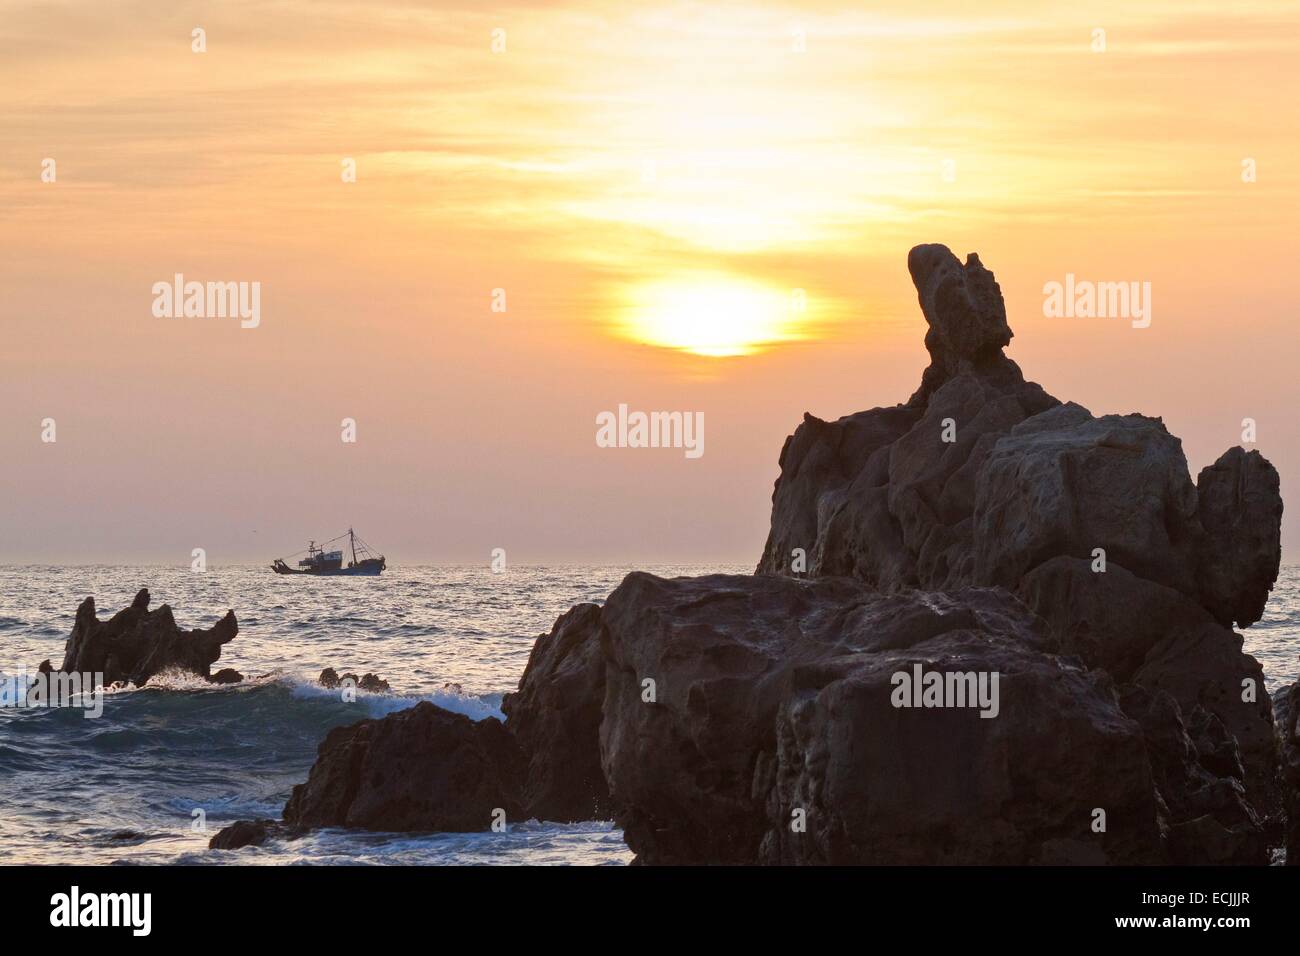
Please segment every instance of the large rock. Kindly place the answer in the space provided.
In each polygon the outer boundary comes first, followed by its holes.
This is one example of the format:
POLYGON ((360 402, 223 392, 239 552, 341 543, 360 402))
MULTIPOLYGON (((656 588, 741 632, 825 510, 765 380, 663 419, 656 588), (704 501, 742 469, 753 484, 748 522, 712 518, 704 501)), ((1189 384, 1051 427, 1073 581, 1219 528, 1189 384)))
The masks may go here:
POLYGON ((605 691, 605 661, 599 641, 600 611, 595 604, 580 604, 559 619, 550 633, 537 638, 517 693, 506 695, 501 706, 507 717, 506 725, 526 755, 527 769, 522 790, 526 817, 565 822, 611 818, 612 807, 599 756, 599 735, 605 691))
POLYGON ((1159 421, 1138 415, 1094 417, 1072 402, 1036 416, 1015 427, 997 442, 979 475, 974 507, 976 580, 1015 588, 1030 570, 1058 555, 1092 559, 1095 549, 1134 574, 1192 596, 1196 593, 1197 500, 1180 444, 1159 421))
POLYGON ((1280 494, 1280 479, 1276 470, 1256 451, 1247 452, 1235 446, 1198 474, 1199 516, 1206 532, 1199 567, 1204 601, 1223 624, 1245 627, 1259 621, 1280 568, 1281 550, 1280 529, 1283 506, 1280 494))
POLYGON ((964 265, 942 245, 913 248, 908 263, 927 325, 926 346, 931 358, 920 387, 905 405, 853 414, 829 423, 807 415, 783 448, 773 499, 771 527, 758 572, 791 576, 849 575, 883 590, 999 585, 1020 595, 1046 622, 1063 649, 1126 683, 1142 668, 1171 692, 1185 714, 1200 705, 1237 736, 1246 770, 1245 787, 1261 816, 1274 821, 1279 805, 1272 779, 1278 761, 1263 682, 1256 687, 1260 704, 1242 702, 1240 681, 1259 673, 1230 628, 1258 621, 1279 568, 1281 502, 1277 472, 1259 453, 1232 448, 1192 482, 1179 440, 1157 419, 1135 414, 1096 417, 1076 403, 1061 404, 1032 382, 1001 351, 1012 338, 997 282, 973 254, 964 265), (1227 692, 1228 683, 1237 683, 1236 703, 1227 692))
MULTIPOLYGON (((165 604, 153 611, 149 611, 150 595, 147 589, 141 589, 130 606, 120 611, 107 621, 98 620, 93 597, 87 597, 78 608, 73 628, 67 642, 61 672, 102 673, 105 686, 124 681, 141 687, 153 676, 166 671, 181 671, 211 679, 210 667, 220 656, 222 647, 238 634, 238 624, 231 610, 210 629, 182 630, 176 625, 171 608, 165 604)), ((223 682, 234 672, 223 671, 223 682)))
POLYGON ((305 783, 295 786, 283 814, 285 823, 298 828, 338 826, 387 831, 473 831, 489 829, 499 809, 511 820, 519 818, 522 809, 519 794, 524 762, 516 744, 499 720, 489 718, 477 722, 425 702, 381 719, 370 719, 331 730, 318 749, 318 756, 305 783))
POLYGON ((1153 787, 1140 728, 1120 711, 1110 680, 1054 657, 1038 619, 1002 590, 969 589, 951 594, 912 592, 886 596, 846 578, 801 582, 779 577, 720 576, 667 580, 635 572, 611 595, 589 639, 609 647, 600 753, 627 842, 646 863, 986 863, 1159 861, 1162 857, 1153 787), (996 717, 972 708, 911 709, 893 706, 894 676, 919 664, 927 671, 999 676, 996 717), (1101 807, 1109 817, 1106 833, 1092 832, 1093 811, 1101 807))
POLYGON ((1279 822, 1281 807, 1277 779, 1279 760, 1272 708, 1261 664, 1243 651, 1242 637, 1216 623, 1174 628, 1150 653, 1133 677, 1135 684, 1169 693, 1187 714, 1199 707, 1218 719, 1235 740, 1244 768, 1244 781, 1247 794, 1260 817, 1279 822))
POLYGON ((1164 692, 1130 684, 1123 689, 1121 701, 1125 713, 1140 723, 1146 740, 1170 861, 1177 864, 1266 864, 1268 860, 1266 829, 1246 796, 1244 772, 1236 742, 1218 718, 1197 706, 1187 722, 1175 698, 1164 692))
POLYGON ((1171 588, 1138 576, 1113 561, 1108 561, 1105 572, 1093 571, 1093 559, 1057 556, 1031 569, 1020 581, 1018 592, 1031 607, 1037 608, 1067 652, 1080 656, 1089 666, 1105 669, 1119 681, 1128 681, 1145 660, 1147 655, 1165 636, 1177 628, 1214 622, 1210 613, 1171 588))

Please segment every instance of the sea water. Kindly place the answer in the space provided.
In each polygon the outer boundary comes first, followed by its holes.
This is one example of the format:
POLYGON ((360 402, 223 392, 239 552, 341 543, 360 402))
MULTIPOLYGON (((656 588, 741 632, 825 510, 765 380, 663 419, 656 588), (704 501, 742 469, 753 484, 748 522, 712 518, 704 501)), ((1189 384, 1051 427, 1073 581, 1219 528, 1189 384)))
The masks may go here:
MULTIPOLYGON (((632 858, 619 830, 610 823, 557 824, 513 820, 505 833, 387 834, 330 829, 255 849, 209 851, 206 844, 215 831, 232 820, 279 816, 293 786, 303 781, 329 728, 397 711, 424 699, 476 719, 500 715, 501 696, 515 689, 535 639, 575 602, 601 602, 631 567, 512 567, 497 575, 488 568, 391 566, 381 578, 277 576, 265 567, 214 567, 197 574, 184 567, 85 567, 0 567, 0 672, 32 671, 47 657, 58 667, 79 601, 93 594, 101 621, 129 605, 140 587, 149 587, 155 607, 170 603, 182 628, 209 627, 229 608, 239 617, 239 633, 212 669, 234 667, 247 677, 242 684, 215 687, 195 678, 173 678, 106 695, 102 717, 86 719, 81 708, 42 710, 0 709, 0 863, 246 863, 625 864, 632 858), (315 684, 326 666, 345 672, 374 672, 390 682, 392 694, 358 693, 354 703, 315 684)), ((1246 646, 1264 665, 1270 691, 1300 676, 1300 567, 1284 568, 1263 621, 1244 631, 1246 646)), ((752 567, 642 567, 663 576, 750 572, 752 567)))

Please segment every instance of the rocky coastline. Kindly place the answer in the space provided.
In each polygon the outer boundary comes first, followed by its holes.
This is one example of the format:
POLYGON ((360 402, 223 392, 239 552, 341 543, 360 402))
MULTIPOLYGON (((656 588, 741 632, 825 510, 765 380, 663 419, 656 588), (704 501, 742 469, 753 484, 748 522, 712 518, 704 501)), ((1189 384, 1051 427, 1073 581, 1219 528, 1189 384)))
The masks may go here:
MULTIPOLYGON (((615 820, 641 864, 1267 864, 1283 846, 1300 863, 1300 747, 1295 739, 1296 688, 1269 689, 1236 630, 1259 620, 1279 570, 1282 503, 1276 469, 1258 453, 1233 446, 1192 480, 1180 443, 1159 419, 1140 414, 1098 416, 1029 382, 1004 351, 1012 337, 998 283, 974 253, 963 263, 942 245, 911 249, 907 262, 927 325, 928 368, 907 402, 826 421, 807 414, 781 450, 769 534, 755 574, 666 579, 634 572, 600 605, 578 604, 537 640, 516 692, 503 701, 504 720, 472 721, 429 704, 330 731, 305 782, 295 787, 280 821, 239 822, 213 838, 213 847, 231 849, 326 825, 395 831, 484 831, 502 820, 615 820)), ((118 663, 129 680, 143 665, 118 663)))

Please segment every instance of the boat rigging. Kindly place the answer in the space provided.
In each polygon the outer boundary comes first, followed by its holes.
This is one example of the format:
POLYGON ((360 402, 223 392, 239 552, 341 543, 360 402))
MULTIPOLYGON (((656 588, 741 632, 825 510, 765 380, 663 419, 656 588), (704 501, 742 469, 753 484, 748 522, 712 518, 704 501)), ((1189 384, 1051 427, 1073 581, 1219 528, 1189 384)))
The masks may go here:
POLYGON ((270 567, 278 574, 301 574, 334 576, 379 575, 386 567, 385 556, 376 553, 350 527, 346 532, 319 545, 312 539, 307 549, 285 557, 274 559, 270 567), (345 567, 343 547, 331 550, 329 546, 346 539, 351 558, 345 567), (296 567, 289 566, 288 560, 304 554, 305 558, 298 561, 296 567))

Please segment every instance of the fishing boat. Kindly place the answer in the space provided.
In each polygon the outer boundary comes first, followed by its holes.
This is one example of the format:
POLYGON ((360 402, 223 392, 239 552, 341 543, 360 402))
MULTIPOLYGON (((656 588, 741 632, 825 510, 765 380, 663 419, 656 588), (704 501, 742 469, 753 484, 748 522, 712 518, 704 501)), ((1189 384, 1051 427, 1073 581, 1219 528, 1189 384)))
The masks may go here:
POLYGON ((342 575, 356 575, 377 576, 386 568, 385 556, 376 554, 350 527, 346 532, 319 545, 312 539, 306 551, 274 560, 270 567, 278 574, 297 574, 333 576, 342 575), (342 541, 346 538, 351 559, 344 567, 345 550, 341 547, 331 550, 328 547, 342 541), (289 561, 301 554, 307 555, 297 562, 297 567, 289 566, 289 561))

